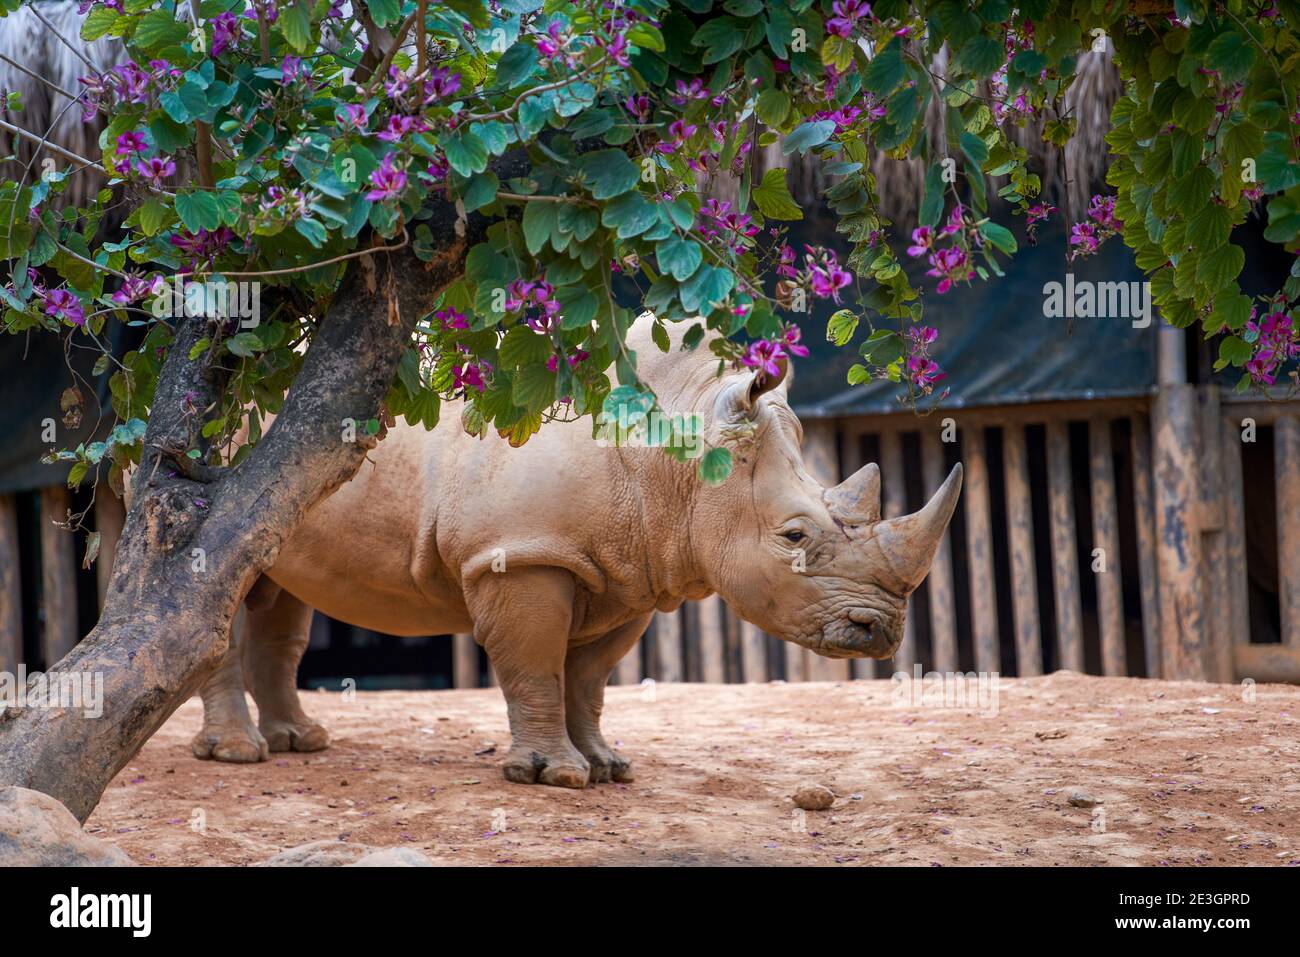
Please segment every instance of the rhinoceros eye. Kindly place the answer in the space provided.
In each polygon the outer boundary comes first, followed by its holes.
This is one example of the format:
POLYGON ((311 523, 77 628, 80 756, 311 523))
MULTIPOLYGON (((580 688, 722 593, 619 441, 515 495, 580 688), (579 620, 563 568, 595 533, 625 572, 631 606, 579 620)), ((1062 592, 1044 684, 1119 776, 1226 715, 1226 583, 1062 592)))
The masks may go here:
POLYGON ((796 529, 783 533, 782 537, 793 544, 797 544, 803 541, 806 537, 802 531, 796 529))

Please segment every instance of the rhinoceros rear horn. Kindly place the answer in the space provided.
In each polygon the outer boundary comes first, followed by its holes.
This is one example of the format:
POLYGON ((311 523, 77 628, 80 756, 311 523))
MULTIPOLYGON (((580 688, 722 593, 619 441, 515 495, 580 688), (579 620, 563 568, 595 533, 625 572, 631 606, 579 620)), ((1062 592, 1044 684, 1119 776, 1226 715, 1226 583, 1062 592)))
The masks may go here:
POLYGON ((881 516, 881 479, 878 464, 872 463, 865 466, 840 484, 826 491, 825 502, 836 517, 849 524, 872 524, 879 521, 881 516))
POLYGON ((916 589, 928 573, 935 553, 955 509, 960 493, 963 475, 962 465, 958 462, 940 488, 920 511, 884 521, 877 528, 877 538, 893 572, 907 590, 916 589))

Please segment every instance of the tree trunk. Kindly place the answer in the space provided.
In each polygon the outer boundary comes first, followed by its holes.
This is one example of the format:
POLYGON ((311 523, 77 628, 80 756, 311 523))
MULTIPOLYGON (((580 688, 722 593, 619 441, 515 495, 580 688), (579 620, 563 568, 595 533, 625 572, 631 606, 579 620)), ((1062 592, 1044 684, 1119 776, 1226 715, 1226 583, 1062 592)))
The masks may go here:
POLYGON ((428 313, 438 292, 461 273, 465 253, 485 226, 477 217, 457 237, 454 211, 443 204, 430 225, 442 244, 431 263, 421 262, 407 249, 351 261, 280 413, 260 443, 239 466, 228 469, 195 468, 182 456, 195 425, 184 418, 182 396, 196 392, 205 398, 219 391, 204 356, 189 360, 190 346, 209 332, 209 320, 182 318, 159 378, 140 465, 133 476, 132 499, 100 620, 90 635, 52 669, 51 673, 100 674, 103 679, 103 716, 88 719, 80 709, 14 708, 0 713, 0 785, 17 785, 50 793, 84 822, 113 777, 186 698, 212 673, 224 653, 235 613, 257 576, 268 569, 308 509, 354 475, 374 441, 357 428, 358 441, 345 441, 345 419, 360 423, 376 417, 416 320, 428 313))

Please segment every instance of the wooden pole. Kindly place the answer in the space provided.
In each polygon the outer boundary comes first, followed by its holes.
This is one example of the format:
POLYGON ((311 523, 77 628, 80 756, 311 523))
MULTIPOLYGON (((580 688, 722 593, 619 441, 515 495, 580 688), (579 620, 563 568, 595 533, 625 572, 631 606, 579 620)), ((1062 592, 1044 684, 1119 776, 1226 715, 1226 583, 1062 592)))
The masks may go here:
POLYGON ((1156 524, 1156 542, 1160 603, 1162 677, 1172 680, 1207 680, 1201 573, 1201 536, 1198 524, 1199 496, 1198 430, 1199 406, 1195 387, 1182 381, 1184 330, 1162 327, 1157 335, 1160 383, 1153 407, 1154 459, 1154 493, 1156 524))
MULTIPOLYGON (((885 518, 893 518, 907 514, 906 485, 900 432, 893 430, 882 433, 880 440, 881 474, 883 507, 882 511, 885 518)), ((903 639, 893 658, 893 670, 911 673, 914 664, 917 660, 917 652, 912 602, 908 599, 903 639)))
POLYGON ((1047 422, 1046 436, 1049 494, 1049 517, 1058 646, 1059 667, 1081 673, 1084 669, 1084 660, 1081 618, 1081 602, 1076 549, 1076 536, 1068 427, 1064 421, 1047 422))
POLYGON ((125 521, 125 510, 122 502, 107 488, 106 483, 97 490, 95 500, 95 526, 101 537, 98 557, 95 563, 99 609, 103 606, 118 544, 125 521))
POLYGON ((1032 507, 1024 426, 1012 423, 1003 428, 1003 449, 1014 622, 1018 675, 1024 677, 1042 675, 1042 651, 1034 548, 1032 507))
POLYGON ((1222 432, 1222 456, 1224 499, 1224 563, 1226 570, 1227 594, 1229 610, 1229 627, 1233 645, 1248 644, 1250 640, 1247 561, 1245 534, 1245 512, 1242 461, 1242 440, 1239 423, 1226 416, 1220 424, 1222 432))
MULTIPOLYGON (((803 457, 808 473, 827 488, 839 484, 838 445, 834 420, 810 420, 804 423, 803 457)), ((808 680, 837 681, 850 679, 849 661, 845 659, 833 659, 810 653, 805 661, 805 672, 808 680)))
POLYGON ((1103 675, 1124 677, 1127 673, 1126 654, 1126 640, 1122 599, 1122 579, 1117 501, 1110 424, 1107 419, 1092 419, 1089 423, 1090 472, 1094 549, 1100 549, 1100 555, 1094 554, 1093 565, 1097 589, 1103 675))
POLYGON ((1206 631, 1205 664, 1210 680, 1227 683, 1235 680, 1235 665, 1233 656, 1232 611, 1229 589, 1229 572, 1226 561, 1224 457, 1219 389, 1212 384, 1198 388, 1200 444, 1199 506, 1197 523, 1202 535, 1202 594, 1215 597, 1204 605, 1206 631))
POLYGON ((618 685, 638 685, 643 677, 642 670, 642 638, 638 640, 618 663, 615 670, 618 685))
POLYGON ((965 474, 965 483, 963 492, 967 535, 968 568, 976 667, 979 672, 990 673, 1000 671, 1000 658, 996 596, 996 580, 993 550, 989 483, 984 428, 978 427, 961 429, 962 457, 965 474))
POLYGON ((44 621, 44 646, 45 666, 47 670, 74 648, 80 639, 77 616, 75 540, 72 533, 53 523, 67 521, 69 497, 66 486, 56 485, 40 490, 41 561, 42 567, 42 605, 44 621))
POLYGON ((682 631, 679 611, 671 612, 656 612, 654 620, 655 635, 656 681, 679 682, 684 680, 684 670, 682 650, 682 631))
POLYGON ((13 494, 0 494, 0 672, 15 673, 23 658, 22 637, 20 560, 16 502, 13 494))
POLYGON ((477 688, 479 684, 479 667, 478 646, 472 634, 456 634, 453 638, 453 686, 458 689, 477 688))
POLYGON ((1278 527, 1278 568, 1282 642, 1291 648, 1300 648, 1300 416, 1291 414, 1280 416, 1274 426, 1275 444, 1276 508, 1278 527))
POLYGON ((703 682, 714 683, 721 683, 725 681, 724 649, 725 637, 724 607, 720 596, 714 595, 698 602, 700 655, 703 682))
MULTIPOLYGON (((940 672, 956 672, 959 666, 951 535, 950 528, 945 530, 925 585, 928 591, 932 644, 933 667, 940 672)), ((921 452, 923 476, 927 499, 935 494, 946 477, 946 471, 942 445, 933 428, 921 430, 921 452)))
POLYGON ((1149 422, 1145 414, 1136 414, 1132 417, 1131 447, 1133 470, 1133 493, 1143 629, 1143 642, 1147 677, 1157 678, 1161 677, 1160 644, 1159 594, 1155 541, 1155 522, 1152 483, 1152 442, 1149 422))
MULTIPOLYGON (((840 422, 840 461, 842 465, 842 474, 846 477, 853 475, 866 464, 862 441, 863 437, 860 426, 851 420, 840 422)), ((874 659, 852 659, 849 666, 852 679, 870 679, 875 677, 876 663, 874 659)))
POLYGON ((767 681, 767 666, 766 653, 767 635, 755 625, 742 620, 740 627, 740 644, 742 667, 742 678, 745 683, 762 683, 767 681))

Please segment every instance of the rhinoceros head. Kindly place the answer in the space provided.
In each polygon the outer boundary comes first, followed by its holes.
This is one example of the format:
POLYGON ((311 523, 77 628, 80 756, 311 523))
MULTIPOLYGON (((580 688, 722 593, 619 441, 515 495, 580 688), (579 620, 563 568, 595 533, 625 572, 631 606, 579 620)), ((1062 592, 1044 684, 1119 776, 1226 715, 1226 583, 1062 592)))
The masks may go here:
POLYGON ((739 615, 774 635, 830 657, 891 657, 902 639, 907 597, 924 580, 959 497, 962 475, 960 463, 921 511, 882 521, 879 468, 871 463, 837 486, 827 489, 806 471, 800 450, 803 429, 787 401, 781 377, 734 376, 722 383, 712 409, 717 436, 735 449, 735 473, 721 486, 703 490, 695 513, 697 526, 706 526, 711 544, 695 543, 711 552, 704 557, 711 585, 739 615))

